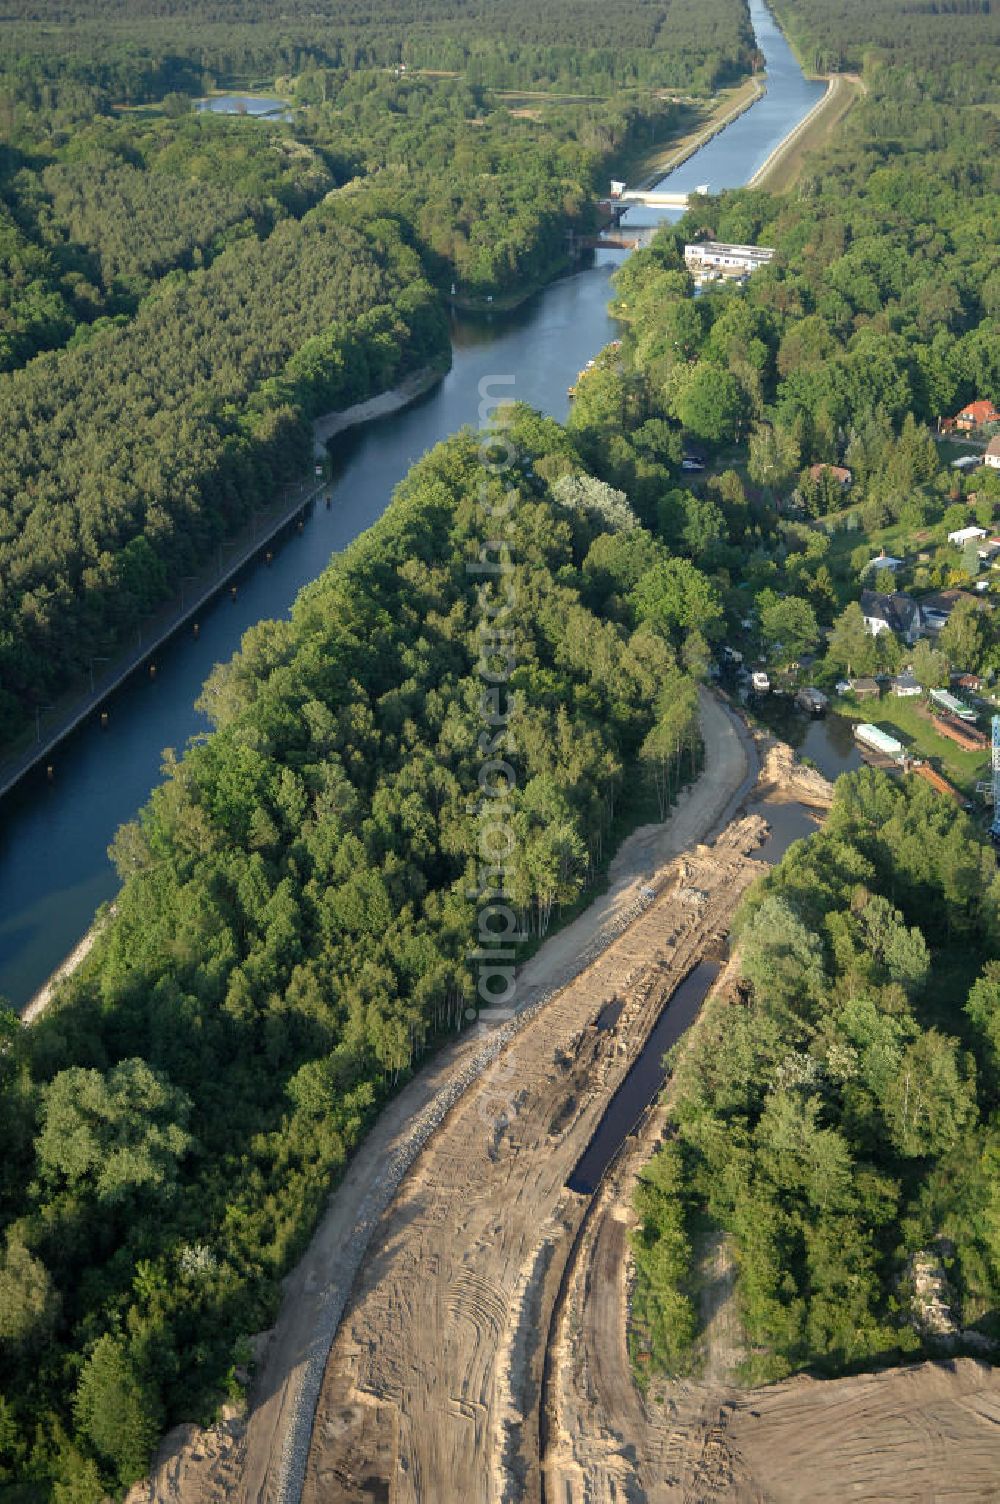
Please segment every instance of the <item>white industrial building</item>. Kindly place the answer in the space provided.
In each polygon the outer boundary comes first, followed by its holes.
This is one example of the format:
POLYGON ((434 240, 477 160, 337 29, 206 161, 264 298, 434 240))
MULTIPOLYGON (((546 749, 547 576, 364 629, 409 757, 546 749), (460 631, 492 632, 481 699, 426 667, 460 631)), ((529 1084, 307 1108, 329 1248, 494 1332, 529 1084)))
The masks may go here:
POLYGON ((773 248, 750 245, 737 245, 711 241, 685 244, 685 260, 688 265, 706 269, 715 269, 725 272, 749 273, 771 261, 775 253, 773 248))

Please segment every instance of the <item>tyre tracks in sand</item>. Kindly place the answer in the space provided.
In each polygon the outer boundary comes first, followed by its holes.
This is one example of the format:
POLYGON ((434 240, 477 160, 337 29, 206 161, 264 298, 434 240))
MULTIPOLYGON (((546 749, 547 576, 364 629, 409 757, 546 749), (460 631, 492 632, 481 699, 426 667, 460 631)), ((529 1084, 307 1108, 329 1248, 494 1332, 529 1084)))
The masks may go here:
POLYGON ((725 932, 741 894, 761 869, 748 856, 759 840, 760 819, 737 821, 711 849, 697 844, 726 822, 757 776, 754 745, 739 721, 714 697, 703 691, 701 709, 707 763, 665 824, 643 828, 626 841, 611 866, 609 891, 545 944, 519 974, 520 1015, 484 1041, 470 1036, 440 1052, 382 1113, 335 1192, 307 1253, 288 1279, 279 1319, 261 1352, 249 1413, 203 1433, 186 1427, 167 1438, 151 1478, 133 1496, 153 1504, 195 1504, 222 1499, 261 1504, 324 1499, 474 1501, 536 1497, 539 1491, 538 1415, 544 1340, 561 1269, 587 1200, 564 1189, 566 1179, 671 991, 725 932), (625 1003, 614 1030, 595 1029, 596 1015, 612 996, 625 1003))

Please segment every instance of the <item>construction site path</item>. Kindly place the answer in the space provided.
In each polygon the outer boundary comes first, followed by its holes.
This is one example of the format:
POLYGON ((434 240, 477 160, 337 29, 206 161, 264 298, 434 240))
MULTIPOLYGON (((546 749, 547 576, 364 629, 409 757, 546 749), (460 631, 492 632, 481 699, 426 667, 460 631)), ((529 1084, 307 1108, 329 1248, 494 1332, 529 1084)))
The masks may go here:
MULTIPOLYGON (((425 1167, 407 1176, 424 1147, 431 1144, 443 1164, 453 1152, 440 1127, 455 1120, 457 1103, 472 1126, 477 1162, 456 1160, 445 1180, 459 1204, 507 1197, 505 1170, 491 1187, 478 1179, 482 1170, 513 1153, 513 1126, 503 1148, 487 1146, 511 1100, 549 1112, 551 1094, 568 1103, 557 1166, 542 1134, 542 1196, 527 1209, 531 1240, 547 1242, 541 1223, 553 1214, 565 1177, 670 990, 697 958, 708 927, 717 934, 752 872, 736 849, 721 865, 718 923, 707 927, 700 909, 677 898, 685 886, 671 862, 724 826, 757 777, 754 742, 739 719, 712 694, 700 692, 705 765, 665 823, 640 828, 624 842, 610 867, 608 890, 540 948, 518 975, 518 1018, 486 1038, 476 1029, 439 1052, 383 1111, 337 1187, 305 1255, 287 1280, 279 1318, 261 1348, 249 1413, 205 1432, 186 1426, 167 1437, 149 1481, 133 1495, 152 1504, 201 1504, 222 1499, 248 1504, 298 1504, 327 1354, 337 1338, 320 1413, 322 1425, 304 1498, 330 1497, 316 1479, 329 1477, 330 1396, 337 1388, 338 1361, 358 1340, 340 1326, 358 1271, 362 1273, 351 1314, 391 1267, 396 1293, 406 1295, 427 1271, 404 1257, 393 1267, 388 1223, 414 1214, 414 1197, 437 1230, 434 1243, 453 1245, 456 1236, 425 1167), (563 1074, 553 1064, 553 1047, 572 1051, 603 998, 623 983, 630 988, 629 1006, 613 1036, 603 1035, 563 1074), (557 1003, 580 973, 593 971, 600 958, 606 962, 562 1008, 557 1003), (519 1081, 496 1063, 515 1046, 519 1081), (675 929, 677 944, 664 944, 675 929)), ((443 1369, 445 1333, 458 1322, 486 1332, 503 1321, 493 1295, 481 1289, 471 1272, 433 1318, 442 1322, 440 1337, 425 1330, 427 1362, 443 1369)), ((476 1482, 459 1494, 426 1478, 397 1497, 475 1500, 491 1496, 484 1438, 476 1482)), ((467 1432, 479 1431, 477 1403, 454 1395, 433 1398, 464 1418, 446 1464, 466 1467, 467 1432)), ((472 1344, 478 1371, 457 1382, 460 1390, 500 1389, 495 1344, 472 1344)), ((542 1254, 524 1244, 506 1251, 498 1288, 531 1276, 531 1259, 542 1254)), ((376 1360, 396 1323, 406 1319, 394 1296, 371 1332, 376 1360)), ((354 1494, 340 1480, 336 1498, 370 1500, 384 1497, 374 1457, 370 1482, 354 1494)), ((422 1427, 435 1458, 433 1405, 420 1423, 414 1410, 405 1423, 422 1427)), ((392 1461, 394 1499, 405 1457, 392 1461)), ((386 1431, 393 1437, 404 1419, 400 1413, 386 1431)), ((415 1332, 432 1314, 429 1310, 410 1325, 415 1332)), ((494 1233, 484 1225, 480 1231, 489 1245, 494 1233)))

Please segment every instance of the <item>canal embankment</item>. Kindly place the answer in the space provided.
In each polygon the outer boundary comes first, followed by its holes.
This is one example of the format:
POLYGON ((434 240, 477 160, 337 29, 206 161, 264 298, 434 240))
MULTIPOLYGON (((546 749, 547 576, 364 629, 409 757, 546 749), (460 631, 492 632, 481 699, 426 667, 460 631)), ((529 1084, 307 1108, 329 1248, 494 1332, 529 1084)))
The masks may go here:
POLYGON ((52 975, 30 1000, 21 1012, 21 1020, 24 1025, 30 1024, 46 1010, 52 1001, 60 984, 74 974, 90 953, 115 911, 113 904, 96 918, 92 926, 52 975))
POLYGON ((666 176, 677 169, 760 100, 766 92, 766 82, 756 76, 745 81, 722 99, 704 124, 700 124, 685 136, 637 159, 632 165, 629 177, 631 187, 640 192, 650 190, 666 176))
MULTIPOLYGON (((139 669, 150 665, 159 649, 187 623, 193 623, 210 600, 231 585, 240 572, 329 489, 326 476, 299 479, 281 484, 270 504, 256 513, 251 522, 215 551, 210 565, 185 580, 180 592, 147 619, 135 645, 113 657, 100 674, 94 673, 88 683, 66 693, 46 711, 47 723, 38 722, 36 733, 0 762, 0 799, 10 792, 33 767, 46 763, 56 749, 139 669)), ((354 406, 321 416, 313 424, 315 457, 326 462, 328 441, 342 432, 409 406, 441 380, 447 368, 441 364, 418 369, 393 388, 354 406)))
POLYGON ((864 86, 854 76, 834 75, 827 80, 827 91, 804 119, 775 149, 746 185, 750 188, 759 188, 778 193, 784 192, 794 185, 802 170, 806 156, 826 144, 861 95, 864 86))

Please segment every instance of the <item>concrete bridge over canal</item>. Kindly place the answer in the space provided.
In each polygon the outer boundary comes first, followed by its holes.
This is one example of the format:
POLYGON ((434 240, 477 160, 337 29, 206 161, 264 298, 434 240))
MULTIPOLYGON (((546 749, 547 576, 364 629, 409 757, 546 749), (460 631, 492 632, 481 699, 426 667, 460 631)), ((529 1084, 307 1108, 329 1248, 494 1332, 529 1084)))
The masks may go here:
POLYGON ((647 207, 687 209, 690 199, 694 194, 635 189, 637 190, 626 190, 614 201, 624 207, 639 205, 647 207))

